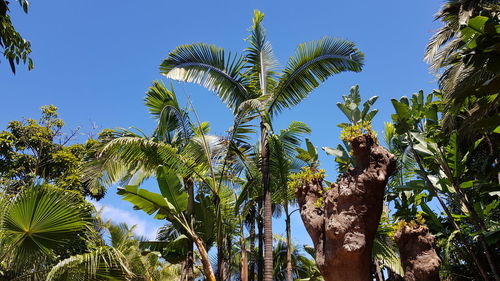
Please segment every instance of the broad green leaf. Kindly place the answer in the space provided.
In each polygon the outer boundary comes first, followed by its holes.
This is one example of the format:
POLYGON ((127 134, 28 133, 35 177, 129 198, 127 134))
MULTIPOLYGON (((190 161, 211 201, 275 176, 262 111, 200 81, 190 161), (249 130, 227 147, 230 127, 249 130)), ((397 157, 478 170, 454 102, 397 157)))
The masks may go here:
POLYGON ((171 169, 164 166, 160 166, 157 170, 157 180, 159 187, 160 191, 163 196, 175 209, 179 213, 184 211, 187 209, 188 199, 188 194, 184 191, 183 184, 181 180, 177 174, 171 169))
POLYGON ((128 201, 133 204, 135 208, 143 211, 150 215, 156 212, 155 219, 163 219, 167 218, 172 219, 175 212, 175 207, 165 199, 162 195, 155 193, 149 191, 144 189, 140 189, 139 190, 137 186, 129 185, 123 188, 119 188, 117 193, 123 197, 122 199, 128 201))
POLYGON ((475 182, 475 180, 470 180, 472 181, 467 181, 460 184, 460 188, 464 188, 464 189, 473 187, 475 182))

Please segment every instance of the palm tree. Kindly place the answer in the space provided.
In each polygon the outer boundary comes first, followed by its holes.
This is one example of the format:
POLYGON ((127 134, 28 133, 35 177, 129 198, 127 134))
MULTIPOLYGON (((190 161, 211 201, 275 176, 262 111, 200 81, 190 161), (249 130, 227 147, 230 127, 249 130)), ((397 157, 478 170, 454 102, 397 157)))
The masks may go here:
MULTIPOLYGON (((291 212, 289 210, 290 205, 295 201, 295 196, 288 187, 288 180, 291 172, 299 172, 302 162, 297 165, 297 161, 294 161, 295 151, 300 150, 299 146, 301 141, 301 135, 311 133, 310 129, 306 124, 299 122, 292 122, 288 128, 280 131, 280 134, 274 134, 269 136, 270 154, 270 171, 274 175, 271 181, 274 191, 273 196, 273 200, 276 204, 280 204, 284 209, 285 216, 286 234, 287 255, 286 278, 287 281, 292 281, 292 260, 291 227, 291 212)), ((312 145, 306 138, 306 143, 310 146, 312 145)), ((316 158, 317 161, 317 153, 316 158)))
POLYGON ((126 280, 130 275, 120 253, 111 248, 92 245, 92 241, 98 240, 93 226, 92 209, 90 204, 85 202, 81 196, 74 192, 51 187, 33 186, 25 189, 19 194, 0 203, 2 211, 0 215, 0 273, 0 279, 15 280, 77 280, 68 276, 76 276, 89 280, 99 277, 112 277, 116 280, 126 280), (74 255, 72 249, 80 243, 89 244, 89 246, 85 245, 75 251, 85 253, 74 255), (83 265, 76 270, 75 264, 83 265), (72 255, 65 259, 60 259, 68 255, 72 255))
MULTIPOLYGON (((89 169, 87 176, 108 185, 119 180, 127 186, 119 191, 125 198, 148 213, 155 211, 144 207, 139 199, 141 190, 137 188, 145 178, 158 176, 159 166, 168 169, 168 174, 174 174, 181 179, 176 184, 185 192, 187 203, 186 209, 181 208, 167 216, 156 216, 172 223, 197 245, 205 267, 207 278, 212 278, 213 272, 206 253, 207 247, 206 240, 200 238, 199 226, 212 227, 205 231, 207 235, 212 233, 213 227, 209 223, 201 224, 196 221, 216 218, 216 237, 218 248, 219 276, 222 280, 224 273, 224 259, 228 256, 224 251, 224 241, 230 241, 226 234, 234 223, 233 213, 234 195, 230 185, 239 185, 238 174, 245 168, 240 159, 244 158, 247 151, 245 146, 247 135, 252 130, 248 123, 254 118, 247 113, 236 117, 228 136, 221 137, 208 134, 209 128, 208 123, 199 121, 195 111, 193 111, 198 125, 194 125, 187 111, 179 108, 173 89, 169 90, 160 83, 155 83, 147 93, 146 102, 151 112, 158 120, 157 128, 151 137, 134 133, 129 130, 119 130, 114 132, 114 138, 103 147, 98 158, 89 169), (201 198, 212 197, 206 200, 215 207, 213 215, 208 215, 208 209, 200 209, 201 214, 197 214, 196 207, 201 202, 195 202, 195 185, 201 198), (208 218, 201 218, 205 213, 208 218)), ((167 212, 157 201, 154 205, 157 211, 167 212)), ((169 176, 168 181, 172 180, 173 176, 169 176)))
POLYGON ((314 249, 311 247, 306 245, 300 246, 293 244, 286 238, 278 235, 274 235, 275 245, 273 252, 274 265, 273 276, 273 280, 279 281, 284 280, 289 280, 288 264, 293 263, 293 268, 291 280, 324 281, 314 261, 307 256, 314 257, 314 249))
POLYGON ((160 67, 161 73, 169 78, 180 81, 197 83, 212 91, 237 114, 244 108, 251 108, 260 114, 260 151, 262 179, 264 192, 264 223, 265 249, 264 281, 272 281, 272 219, 268 136, 272 131, 272 118, 282 110, 298 104, 330 76, 345 71, 351 71, 360 72, 363 64, 364 55, 356 49, 352 42, 325 37, 319 40, 299 45, 295 54, 289 60, 287 67, 280 72, 275 71, 276 63, 270 42, 266 39, 266 34, 262 24, 264 14, 255 10, 250 35, 247 39, 249 46, 245 51, 245 56, 238 56, 226 55, 224 49, 215 46, 202 43, 187 45, 182 45, 173 50, 162 63, 160 67))

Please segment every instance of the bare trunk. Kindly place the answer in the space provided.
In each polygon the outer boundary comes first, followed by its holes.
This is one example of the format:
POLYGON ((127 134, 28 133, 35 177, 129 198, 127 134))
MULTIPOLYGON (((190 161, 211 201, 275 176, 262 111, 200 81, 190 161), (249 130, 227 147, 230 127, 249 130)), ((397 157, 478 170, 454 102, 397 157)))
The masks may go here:
POLYGON ((413 226, 407 225, 400 228, 396 233, 394 237, 397 243, 400 252, 402 265, 405 273, 404 278, 405 281, 439 281, 439 268, 441 264, 441 261, 434 248, 434 243, 435 239, 426 226, 422 225, 413 226))
MULTIPOLYGON (((192 229, 194 229, 194 187, 193 182, 188 179, 185 179, 188 195, 188 200, 187 213, 189 221, 191 225, 192 229)), ((193 269, 194 265, 194 248, 193 241, 194 240, 190 239, 189 244, 189 248, 187 254, 186 265, 186 281, 194 281, 194 273, 193 269)))
POLYGON ((302 220, 314 244, 316 253, 316 263, 326 281, 371 281, 371 268, 372 264, 371 255, 374 237, 376 233, 382 211, 384 191, 388 178, 395 169, 395 157, 377 144, 371 136, 363 135, 355 138, 351 143, 357 167, 340 176, 337 183, 332 184, 331 188, 323 188, 323 178, 317 177, 303 180, 302 185, 297 188, 296 195, 299 203, 302 220))
POLYGON ((253 217, 249 232, 250 245, 249 254, 249 265, 250 263, 249 270, 249 281, 255 281, 255 231, 255 222, 253 217))
POLYGON ((232 255, 232 240, 230 234, 227 234, 226 239, 226 255, 225 264, 224 279, 222 280, 230 280, 231 273, 232 267, 231 259, 232 255))
POLYGON ((241 258, 240 279, 242 281, 248 281, 248 262, 247 255, 246 242, 244 237, 243 226, 243 222, 241 219, 240 234, 240 238, 241 258))
POLYGON ((258 223, 258 254, 258 259, 257 280, 259 281, 263 281, 264 263, 263 255, 264 251, 264 245, 263 224, 263 219, 262 215, 263 211, 263 199, 260 199, 259 202, 258 219, 257 217, 258 223))
POLYGON ((224 245, 224 240, 222 235, 218 233, 217 246, 217 280, 221 280, 219 281, 225 280, 225 264, 224 245))
POLYGON ((293 281, 292 272, 292 254, 291 233, 291 226, 290 215, 288 211, 288 202, 285 203, 286 223, 286 230, 287 250, 287 281, 293 281))
POLYGON ((204 244, 200 238, 194 234, 193 238, 194 242, 196 245, 198 249, 203 268, 204 274, 206 278, 206 280, 211 281, 216 281, 216 278, 207 252, 204 244))
POLYGON ((272 241, 272 207, 270 181, 269 164, 269 156, 268 133, 265 123, 261 122, 261 166, 263 180, 264 200, 264 247, 264 281, 273 281, 273 264, 272 241))

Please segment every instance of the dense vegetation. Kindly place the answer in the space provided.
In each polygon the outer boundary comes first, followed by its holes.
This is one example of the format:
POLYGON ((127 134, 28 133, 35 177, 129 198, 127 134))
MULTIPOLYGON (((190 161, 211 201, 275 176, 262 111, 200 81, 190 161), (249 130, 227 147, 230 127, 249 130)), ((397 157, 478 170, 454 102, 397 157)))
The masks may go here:
MULTIPOLYGON (((149 135, 137 129, 108 129, 82 143, 77 143, 76 131, 66 133, 55 106, 43 106, 40 120, 11 121, 0 135, 0 280, 240 280, 244 281, 301 280, 499 280, 500 238, 500 5, 494 1, 447 1, 435 18, 443 24, 430 40, 424 57, 439 79, 437 90, 427 93, 421 92, 391 100, 394 113, 378 134, 372 128, 377 96, 363 102, 359 86, 353 86, 337 106, 347 119, 339 125, 343 143, 321 148, 335 159, 339 176, 335 182, 328 182, 318 156, 321 151, 306 137, 312 133, 308 125, 296 120, 280 131, 273 129, 273 121, 280 112, 298 104, 329 78, 341 72, 362 70, 365 55, 351 42, 327 37, 300 45, 283 69, 279 69, 263 25, 264 15, 255 10, 246 48, 240 56, 230 55, 222 48, 202 43, 180 46, 169 52, 160 66, 160 72, 168 79, 198 84, 217 95, 233 112, 233 124, 224 135, 212 135, 209 122, 201 121, 191 104, 182 106, 173 87, 154 80, 143 100, 156 125, 149 135), (106 196, 106 190, 117 184, 119 196, 133 207, 165 222, 154 241, 135 235, 133 226, 105 221, 87 198, 98 200, 106 196), (296 245, 292 243, 291 214, 297 207, 314 245, 296 245), (285 219, 286 233, 284 237, 272 233, 272 217, 285 219), (157 184, 159 193, 143 188, 145 182, 157 184)), ((14 71, 15 62, 28 59, 29 46, 12 27, 8 13, 8 2, 0 0, 0 44, 14 71)), ((27 12, 27 1, 20 1, 27 12)))

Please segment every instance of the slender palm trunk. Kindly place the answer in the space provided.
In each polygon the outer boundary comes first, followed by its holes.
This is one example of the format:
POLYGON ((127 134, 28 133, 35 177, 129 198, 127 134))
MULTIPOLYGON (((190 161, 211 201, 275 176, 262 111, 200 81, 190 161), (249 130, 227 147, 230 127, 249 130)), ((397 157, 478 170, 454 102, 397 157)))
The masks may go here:
POLYGON ((269 154, 268 135, 268 131, 266 125, 261 121, 261 164, 262 176, 264 195, 264 226, 264 277, 263 281, 272 281, 273 264, 272 243, 272 207, 270 181, 270 163, 269 154))
POLYGON ((240 280, 243 281, 248 281, 248 262, 246 245, 246 241, 244 236, 243 227, 243 219, 241 219, 240 222, 240 241, 241 257, 240 276, 240 280))
POLYGON ((248 271, 249 275, 248 281, 255 281, 255 221, 255 217, 253 217, 249 232, 250 245, 249 254, 249 267, 248 271))
POLYGON ((231 234, 228 233, 226 237, 226 254, 225 271, 224 280, 229 280, 231 279, 232 265, 232 259, 231 261, 232 253, 232 249, 233 249, 232 245, 232 241, 231 234))
POLYGON ((264 263, 263 255, 264 251, 264 246, 263 225, 263 215, 262 217, 263 209, 263 198, 259 199, 258 214, 257 218, 258 230, 258 251, 257 272, 257 280, 259 281, 263 281, 264 263))
POLYGON ((291 219, 288 209, 288 201, 287 199, 285 203, 286 223, 286 230, 287 250, 287 281, 293 281, 292 274, 292 253, 291 232, 291 224, 290 217, 291 219))
POLYGON ((200 238, 197 235, 193 234, 193 239, 198 249, 200 256, 203 268, 204 274, 206 278, 206 280, 211 281, 216 281, 216 278, 207 252, 204 244, 200 238))
MULTIPOLYGON (((188 193, 188 200, 187 213, 189 221, 191 225, 192 229, 194 229, 194 219, 195 221, 194 214, 194 186, 193 182, 188 179, 185 181, 188 193)), ((194 273, 193 269, 194 265, 194 248, 193 241, 194 240, 190 239, 188 248, 186 263, 186 281, 194 281, 194 273)))
POLYGON ((217 243, 217 279, 221 281, 223 281, 225 276, 225 264, 224 245, 224 240, 222 234, 218 234, 217 243))

